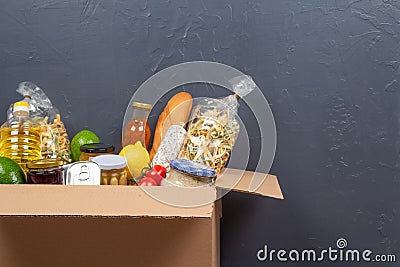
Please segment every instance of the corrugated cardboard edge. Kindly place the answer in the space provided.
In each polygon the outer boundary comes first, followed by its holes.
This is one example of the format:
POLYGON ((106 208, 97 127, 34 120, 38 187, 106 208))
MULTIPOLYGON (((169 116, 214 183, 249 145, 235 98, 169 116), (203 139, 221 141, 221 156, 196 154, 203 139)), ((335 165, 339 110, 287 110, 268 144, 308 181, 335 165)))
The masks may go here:
MULTIPOLYGON (((149 187, 145 188, 126 186, 76 186, 54 185, 0 185, 0 216, 82 216, 105 217, 129 217, 138 218, 142 217, 163 218, 211 218, 217 209, 217 217, 221 215, 221 209, 215 207, 220 202, 216 201, 217 191, 215 187, 206 187, 193 189, 174 187, 149 187), (186 203, 185 207, 167 204, 171 196, 182 203, 186 203)), ((284 199, 276 176, 232 169, 226 169, 216 181, 217 190, 218 188, 284 199), (260 184, 252 190, 252 184, 260 184)))
POLYGON ((278 181, 277 177, 273 175, 248 171, 244 171, 235 169, 225 169, 218 177, 215 183, 216 187, 223 189, 252 194, 260 195, 274 198, 279 199, 284 199, 284 197, 278 181))
POLYGON ((105 217, 146 217, 163 218, 167 217, 174 218, 211 218, 214 210, 214 202, 216 193, 214 188, 201 188, 191 191, 183 188, 173 187, 157 187, 149 188, 147 193, 139 187, 117 186, 75 186, 53 185, 0 185, 0 216, 82 216, 105 217), (168 205, 154 198, 150 195, 153 191, 161 194, 189 195, 192 197, 196 196, 200 198, 211 199, 211 202, 203 202, 208 204, 188 208, 168 205))
POLYGON ((213 212, 212 221, 212 267, 219 267, 220 265, 220 219, 222 216, 222 199, 218 199, 215 203, 215 207, 213 212))

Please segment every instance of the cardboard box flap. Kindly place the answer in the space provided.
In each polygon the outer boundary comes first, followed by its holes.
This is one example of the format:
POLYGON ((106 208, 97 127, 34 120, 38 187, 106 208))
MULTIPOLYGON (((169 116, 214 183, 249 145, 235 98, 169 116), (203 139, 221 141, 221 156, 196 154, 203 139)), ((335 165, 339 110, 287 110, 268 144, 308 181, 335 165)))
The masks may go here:
POLYGON ((279 199, 284 199, 277 177, 276 176, 269 174, 260 173, 227 168, 222 172, 216 180, 215 185, 219 188, 241 192, 271 197, 279 199))
POLYGON ((127 186, 76 186, 54 185, 0 185, 0 216, 88 216, 111 217, 117 216, 126 217, 169 217, 173 218, 177 217, 192 218, 196 217, 211 218, 212 216, 216 194, 215 188, 199 188, 194 190, 176 187, 147 187, 145 192, 141 187, 127 186), (195 207, 187 208, 177 205, 168 205, 157 199, 163 199, 163 195, 174 196, 179 196, 175 199, 186 200, 197 201, 204 205, 195 207))

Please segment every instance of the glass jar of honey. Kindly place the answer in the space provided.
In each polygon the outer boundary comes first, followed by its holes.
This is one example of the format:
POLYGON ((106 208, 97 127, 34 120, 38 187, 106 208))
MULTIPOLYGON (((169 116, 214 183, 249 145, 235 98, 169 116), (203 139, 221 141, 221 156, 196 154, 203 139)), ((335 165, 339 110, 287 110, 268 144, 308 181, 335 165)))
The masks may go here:
POLYGON ((126 166, 127 166, 126 160, 123 156, 115 155, 101 155, 96 157, 91 160, 98 164, 101 170, 101 174, 100 185, 127 185, 127 170, 126 166))
POLYGON ((54 159, 43 159, 41 160, 32 161, 27 163, 28 172, 27 173, 27 182, 31 184, 63 184, 64 180, 64 177, 63 161, 59 161, 54 159))
POLYGON ((97 156, 108 154, 112 154, 115 152, 115 148, 113 145, 101 143, 90 143, 92 144, 87 144, 80 147, 81 154, 79 158, 80 161, 89 161, 93 158, 97 156))

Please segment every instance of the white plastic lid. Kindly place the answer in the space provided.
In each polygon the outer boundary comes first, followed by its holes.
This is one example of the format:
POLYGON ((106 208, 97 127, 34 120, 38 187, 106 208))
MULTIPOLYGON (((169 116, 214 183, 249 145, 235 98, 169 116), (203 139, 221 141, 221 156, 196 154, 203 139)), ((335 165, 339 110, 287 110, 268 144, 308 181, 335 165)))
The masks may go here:
POLYGON ((125 168, 127 164, 126 161, 125 157, 117 155, 109 154, 111 155, 103 155, 97 156, 93 158, 92 159, 93 162, 97 163, 102 170, 107 170, 120 169, 125 168))

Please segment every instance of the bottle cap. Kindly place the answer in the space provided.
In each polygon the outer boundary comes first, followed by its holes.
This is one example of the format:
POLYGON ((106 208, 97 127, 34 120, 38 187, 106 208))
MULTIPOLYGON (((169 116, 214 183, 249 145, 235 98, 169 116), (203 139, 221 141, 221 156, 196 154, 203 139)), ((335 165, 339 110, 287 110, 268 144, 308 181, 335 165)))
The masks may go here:
POLYGON ((29 112, 29 104, 26 102, 20 101, 22 102, 18 102, 14 103, 14 108, 13 110, 14 112, 18 111, 22 111, 29 112))

